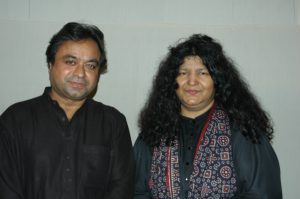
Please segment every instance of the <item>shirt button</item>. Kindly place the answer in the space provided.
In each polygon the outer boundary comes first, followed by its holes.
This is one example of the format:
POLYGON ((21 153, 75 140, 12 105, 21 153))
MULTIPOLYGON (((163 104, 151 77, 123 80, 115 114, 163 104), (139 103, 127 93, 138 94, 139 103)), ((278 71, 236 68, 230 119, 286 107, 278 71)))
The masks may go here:
POLYGON ((185 181, 188 181, 188 178, 185 178, 185 181))
POLYGON ((66 168, 66 171, 69 172, 70 172, 71 169, 70 168, 66 168))
POLYGON ((73 181, 71 177, 70 179, 69 177, 68 182, 72 182, 73 181))
POLYGON ((189 146, 188 149, 189 150, 193 149, 189 146))
POLYGON ((70 160, 71 158, 68 154, 67 156, 66 154, 65 159, 70 160))
POLYGON ((189 162, 186 162, 187 167, 189 164, 189 162))

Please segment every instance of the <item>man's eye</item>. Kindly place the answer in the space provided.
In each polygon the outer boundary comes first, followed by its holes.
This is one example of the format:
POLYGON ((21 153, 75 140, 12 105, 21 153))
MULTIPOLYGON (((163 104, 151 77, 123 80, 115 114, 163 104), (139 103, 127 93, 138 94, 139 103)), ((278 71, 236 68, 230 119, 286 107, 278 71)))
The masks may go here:
POLYGON ((75 65, 76 63, 76 61, 74 60, 65 60, 65 63, 69 65, 75 65))
POLYGON ((86 67, 91 70, 95 70, 97 67, 97 65, 92 63, 88 63, 87 62, 86 67))

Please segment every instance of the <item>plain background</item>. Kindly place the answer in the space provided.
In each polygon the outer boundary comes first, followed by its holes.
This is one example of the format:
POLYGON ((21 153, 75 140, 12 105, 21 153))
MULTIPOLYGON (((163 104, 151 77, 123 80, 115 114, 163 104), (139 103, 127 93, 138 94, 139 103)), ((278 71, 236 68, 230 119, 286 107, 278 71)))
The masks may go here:
POLYGON ((146 99, 151 85, 153 76, 161 59, 166 55, 168 47, 175 44, 179 39, 185 38, 194 33, 202 33, 207 34, 218 40, 223 46, 228 56, 234 60, 240 71, 263 106, 271 114, 275 127, 275 135, 273 146, 278 156, 280 163, 284 198, 291 199, 299 198, 300 192, 299 186, 300 150, 300 119, 299 115, 300 89, 299 85, 300 67, 300 0, 150 0, 85 0, 0 0, 0 89, 1 93, 0 114, 13 103, 31 98, 42 94, 44 87, 49 85, 45 55, 45 51, 51 36, 61 28, 66 22, 75 21, 95 24, 104 32, 108 55, 108 73, 101 76, 99 88, 95 99, 109 105, 115 106, 126 116, 134 143, 139 131, 137 125, 138 114, 146 99))

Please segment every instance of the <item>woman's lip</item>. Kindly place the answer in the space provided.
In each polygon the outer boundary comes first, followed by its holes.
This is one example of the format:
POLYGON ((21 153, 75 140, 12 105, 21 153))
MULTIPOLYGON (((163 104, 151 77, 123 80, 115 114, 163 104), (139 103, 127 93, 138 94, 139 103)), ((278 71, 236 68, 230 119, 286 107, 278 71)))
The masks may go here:
POLYGON ((200 91, 196 90, 186 90, 186 92, 192 95, 194 95, 198 93, 200 91))

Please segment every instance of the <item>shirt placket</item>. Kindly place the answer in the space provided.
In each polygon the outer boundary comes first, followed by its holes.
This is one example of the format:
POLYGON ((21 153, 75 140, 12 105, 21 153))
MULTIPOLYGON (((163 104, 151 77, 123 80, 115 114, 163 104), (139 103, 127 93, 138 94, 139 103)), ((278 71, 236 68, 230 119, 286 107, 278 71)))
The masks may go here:
POLYGON ((74 170, 72 162, 74 161, 73 152, 72 154, 74 144, 74 140, 73 137, 74 133, 72 127, 72 123, 68 121, 68 120, 65 115, 62 118, 62 122, 64 127, 63 136, 64 149, 63 152, 64 152, 63 159, 63 169, 62 173, 63 177, 63 197, 64 199, 75 198, 74 185, 74 175, 73 177, 74 170))

